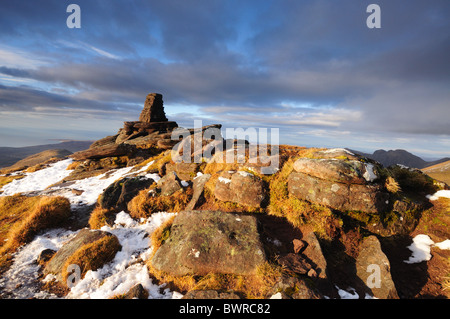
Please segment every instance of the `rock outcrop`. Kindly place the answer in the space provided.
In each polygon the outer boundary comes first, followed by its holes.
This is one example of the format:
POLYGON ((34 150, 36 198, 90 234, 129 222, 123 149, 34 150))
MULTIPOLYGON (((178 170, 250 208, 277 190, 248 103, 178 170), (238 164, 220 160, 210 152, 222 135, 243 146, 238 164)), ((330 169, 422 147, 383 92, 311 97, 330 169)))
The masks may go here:
POLYGON ((147 123, 154 122, 163 122, 168 121, 164 111, 162 95, 157 93, 151 93, 147 95, 143 110, 140 115, 139 121, 147 123))
POLYGON ((376 163, 366 163, 359 160, 338 159, 334 158, 328 159, 300 158, 294 164, 294 172, 291 173, 288 179, 288 184, 289 192, 300 199, 319 204, 341 211, 358 211, 372 213, 377 213, 385 211, 388 207, 389 194, 384 190, 384 186, 376 183, 379 177, 377 172, 378 168, 376 163))
POLYGON ((258 207, 264 206, 267 195, 266 188, 261 178, 253 174, 246 171, 225 171, 227 172, 222 172, 217 181, 215 188, 214 194, 216 198, 222 201, 227 201, 237 203, 245 206, 258 207))
POLYGON ((151 261, 152 266, 156 269, 170 274, 174 276, 181 276, 189 274, 204 275, 211 273, 225 273, 243 275, 255 274, 257 267, 266 261, 264 250, 260 241, 256 217, 217 211, 183 211, 178 214, 172 224, 169 237, 156 252, 151 261))
POLYGON ((171 140, 171 132, 178 127, 177 123, 172 121, 168 121, 164 111, 162 95, 155 93, 150 93, 147 97, 138 121, 130 121, 124 122, 124 126, 120 129, 116 135, 106 137, 95 142, 86 150, 74 153, 71 157, 79 162, 88 159, 99 159, 107 157, 127 156, 131 157, 144 151, 153 148, 167 149, 173 147, 179 140, 171 140))

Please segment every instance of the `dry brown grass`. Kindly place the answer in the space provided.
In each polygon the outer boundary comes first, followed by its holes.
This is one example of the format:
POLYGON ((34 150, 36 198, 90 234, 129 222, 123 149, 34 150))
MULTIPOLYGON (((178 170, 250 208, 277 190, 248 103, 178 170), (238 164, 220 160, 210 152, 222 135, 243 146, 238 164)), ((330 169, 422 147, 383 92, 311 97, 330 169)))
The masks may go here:
MULTIPOLYGON (((331 219, 333 219, 332 211, 330 209, 320 205, 301 200, 289 194, 287 182, 288 176, 293 170, 293 165, 296 159, 297 158, 289 158, 286 162, 283 167, 272 179, 270 185, 270 203, 268 207, 268 213, 272 215, 286 218, 293 226, 298 227, 307 225, 312 226, 315 233, 321 237, 326 238, 327 236, 327 228, 330 224, 331 219)), ((307 154, 311 154, 311 150, 307 149, 307 154)))
POLYGON ((1 229, 0 233, 4 243, 7 238, 6 242, 0 249, 0 272, 8 266, 11 259, 11 255, 16 249, 32 240, 35 235, 40 231, 46 229, 56 227, 67 221, 71 213, 69 199, 62 197, 29 197, 18 195, 0 198, 0 221, 1 229))
POLYGON ((128 203, 128 209, 132 218, 148 218, 153 212, 178 212, 184 209, 191 199, 193 192, 191 187, 181 189, 169 196, 163 196, 157 193, 156 186, 154 185, 151 187, 141 191, 128 203))
POLYGON ((106 209, 99 207, 101 206, 96 206, 94 210, 92 212, 89 219, 89 225, 91 229, 99 229, 104 226, 109 225, 107 226, 112 226, 113 224, 116 212, 112 209, 106 209))
POLYGON ((81 277, 82 279, 88 270, 92 270, 94 271, 101 267, 106 263, 111 261, 114 257, 117 251, 121 249, 121 246, 116 236, 106 236, 94 242, 84 245, 80 248, 71 256, 67 260, 63 268, 62 277, 65 283, 70 273, 67 272, 68 267, 72 264, 79 265, 81 272, 81 277))
POLYGON ((151 236, 151 244, 153 249, 153 253, 155 253, 158 248, 167 240, 170 235, 170 230, 172 225, 175 218, 175 216, 172 216, 153 232, 151 236))
POLYGON ((395 194, 401 191, 401 188, 399 184, 393 177, 389 176, 388 176, 386 180, 385 186, 388 191, 395 194))
POLYGON ((255 275, 239 275, 231 274, 211 273, 204 276, 184 275, 186 276, 173 276, 164 272, 157 270, 148 261, 147 265, 151 276, 155 278, 157 281, 167 283, 171 290, 175 290, 184 293, 193 290, 209 290, 211 289, 223 291, 233 291, 243 296, 247 299, 261 299, 267 297, 268 292, 272 289, 283 273, 282 267, 268 262, 260 265, 257 270, 255 275))

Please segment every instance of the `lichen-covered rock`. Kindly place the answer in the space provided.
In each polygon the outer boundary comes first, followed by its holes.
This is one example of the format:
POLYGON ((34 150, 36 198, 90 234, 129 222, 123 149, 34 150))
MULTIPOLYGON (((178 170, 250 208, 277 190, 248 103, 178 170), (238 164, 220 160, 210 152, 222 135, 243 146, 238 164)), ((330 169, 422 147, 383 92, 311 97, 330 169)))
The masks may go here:
POLYGON ((182 188, 179 178, 178 178, 176 173, 172 172, 170 172, 160 179, 157 184, 161 191, 161 195, 165 196, 169 196, 171 195, 182 188))
POLYGON ((267 194, 266 193, 266 189, 263 181, 257 176, 251 173, 244 171, 240 171, 236 172, 223 172, 219 177, 215 186, 214 196, 221 201, 228 201, 237 203, 245 206, 258 207, 264 206, 267 194))
POLYGON ((388 206, 389 195, 383 189, 381 185, 368 185, 339 183, 334 181, 322 179, 297 172, 292 172, 288 178, 288 188, 290 193, 300 199, 330 207, 337 210, 344 211, 359 211, 373 213, 383 212, 388 206))
POLYGON ((295 171, 326 180, 350 184, 365 184, 368 180, 364 177, 373 174, 373 170, 370 174, 368 170, 373 168, 362 162, 353 160, 347 161, 332 159, 317 159, 301 158, 294 162, 293 167, 295 171))
POLYGON ((149 178, 143 177, 125 177, 115 182, 106 188, 99 198, 99 204, 101 208, 110 209, 110 208, 115 209, 118 211, 122 210, 126 210, 128 202, 139 193, 140 190, 147 188, 154 183, 154 180, 149 178))
MULTIPOLYGON (((83 248, 84 246, 98 241, 104 238, 109 236, 114 238, 117 244, 113 251, 107 251, 108 257, 113 257, 117 251, 121 249, 120 244, 118 244, 118 239, 112 234, 108 232, 99 230, 92 230, 85 228, 80 230, 77 235, 62 246, 53 256, 47 264, 44 270, 44 274, 55 274, 59 280, 62 280, 62 274, 66 270, 64 266, 69 259, 76 254, 78 250, 83 248)), ((99 250, 97 258, 100 260, 103 252, 99 250)), ((87 269, 83 269, 83 271, 87 271, 87 269)))
POLYGON ((245 275, 255 274, 257 267, 266 261, 265 253, 259 237, 257 226, 257 221, 255 217, 217 211, 182 211, 175 218, 168 238, 156 252, 151 261, 152 266, 156 269, 178 277, 189 274, 204 275, 211 273, 225 273, 245 275))

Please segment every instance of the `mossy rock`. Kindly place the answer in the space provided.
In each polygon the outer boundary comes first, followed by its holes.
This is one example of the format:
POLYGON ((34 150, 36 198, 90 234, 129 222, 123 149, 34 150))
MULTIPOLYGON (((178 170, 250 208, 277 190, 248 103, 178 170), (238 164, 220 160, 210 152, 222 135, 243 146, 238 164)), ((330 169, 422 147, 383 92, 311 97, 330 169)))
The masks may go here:
POLYGON ((266 256, 259 238, 256 217, 216 211, 184 211, 179 213, 175 219, 171 228, 169 237, 156 252, 151 261, 152 266, 156 269, 170 274, 174 276, 181 276, 190 274, 199 275, 205 275, 209 273, 225 273, 243 275, 255 274, 258 266, 266 261, 266 256))

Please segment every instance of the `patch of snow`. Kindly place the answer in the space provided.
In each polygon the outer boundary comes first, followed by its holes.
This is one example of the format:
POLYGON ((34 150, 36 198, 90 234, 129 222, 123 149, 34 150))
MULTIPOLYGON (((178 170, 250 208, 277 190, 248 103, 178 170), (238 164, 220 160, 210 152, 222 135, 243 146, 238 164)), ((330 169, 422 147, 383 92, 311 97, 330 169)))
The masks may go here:
POLYGON ((195 249, 196 248, 192 248, 191 253, 190 251, 189 255, 192 254, 193 254, 195 258, 199 258, 200 254, 200 251, 195 249))
POLYGON ((431 201, 438 200, 440 197, 445 198, 450 198, 450 190, 440 190, 435 193, 436 194, 430 195, 425 196, 431 201))
POLYGON ((270 299, 282 299, 282 297, 281 292, 279 292, 275 294, 270 297, 270 299))
POLYGON ((439 243, 437 243, 433 246, 435 246, 442 250, 450 250, 450 240, 448 239, 439 243))
POLYGON ((83 279, 78 282, 70 291, 67 298, 95 299, 104 299, 125 293, 131 288, 139 283, 149 292, 149 298, 181 298, 179 293, 173 294, 167 287, 163 290, 165 284, 160 285, 154 284, 149 276, 148 270, 145 263, 152 251, 149 238, 152 232, 175 213, 160 212, 152 214, 148 219, 144 219, 142 224, 137 222, 124 212, 120 212, 116 217, 115 224, 111 227, 105 226, 100 229, 116 235, 123 249, 118 252, 113 260, 96 271, 88 271, 83 279))
POLYGON ((25 173, 25 177, 18 179, 14 180, 7 184, 1 189, 3 192, 0 196, 8 196, 13 195, 17 193, 23 193, 35 191, 40 191, 45 189, 51 185, 56 183, 60 181, 69 175, 72 171, 66 169, 72 163, 72 159, 65 159, 52 164, 45 168, 31 173, 25 173))
POLYGON ((183 180, 182 179, 181 184, 184 188, 185 187, 189 186, 189 183, 183 180))
POLYGON ((218 179, 219 181, 224 183, 227 184, 231 182, 231 180, 223 177, 219 177, 218 179))
POLYGON ((156 182, 157 182, 162 178, 156 173, 150 173, 143 176, 150 179, 152 179, 156 182))
POLYGON ((431 247, 434 243, 428 235, 418 234, 420 235, 415 236, 411 245, 407 247, 412 251, 412 256, 410 256, 408 260, 404 260, 404 262, 410 264, 415 263, 419 263, 423 261, 427 261, 431 259, 431 247))
POLYGON ((253 176, 253 174, 245 171, 238 171, 239 174, 244 177, 251 176, 253 176))
MULTIPOLYGON (((27 299, 30 298, 57 298, 57 296, 44 291, 39 291, 39 285, 38 278, 40 267, 36 262, 39 255, 44 249, 50 249, 57 250, 67 241, 74 237, 76 232, 70 231, 63 229, 54 229, 36 237, 33 241, 23 247, 14 254, 14 261, 8 271, 4 273, 0 279, 0 290, 3 298, 27 299)), ((46 279, 50 280, 51 278, 46 279)))
POLYGON ((356 292, 354 288, 349 287, 348 289, 352 290, 349 292, 345 290, 341 289, 337 286, 335 286, 338 291, 338 293, 341 299, 359 299, 359 295, 356 292))
POLYGON ((363 175, 364 179, 369 182, 372 182, 378 178, 374 171, 374 165, 369 163, 366 163, 365 166, 366 170, 364 174, 363 175))
MULTIPOLYGON (((73 183, 67 186, 61 186, 53 187, 52 190, 60 190, 60 195, 68 198, 73 208, 82 205, 90 205, 95 204, 99 196, 106 188, 117 180, 132 174, 133 167, 124 167, 126 168, 114 169, 100 175, 87 178, 81 180, 77 180, 73 183), (82 194, 76 194, 72 192, 72 189, 80 190, 82 194)), ((153 174, 148 174, 144 177, 151 178, 147 175, 155 175, 153 174)))
POLYGON ((342 148, 331 148, 333 149, 329 149, 321 152, 326 153, 331 153, 340 152, 344 152, 350 155, 356 155, 346 149, 342 148))
POLYGON ((195 179, 203 175, 203 173, 201 172, 197 172, 196 177, 193 178, 195 179))

